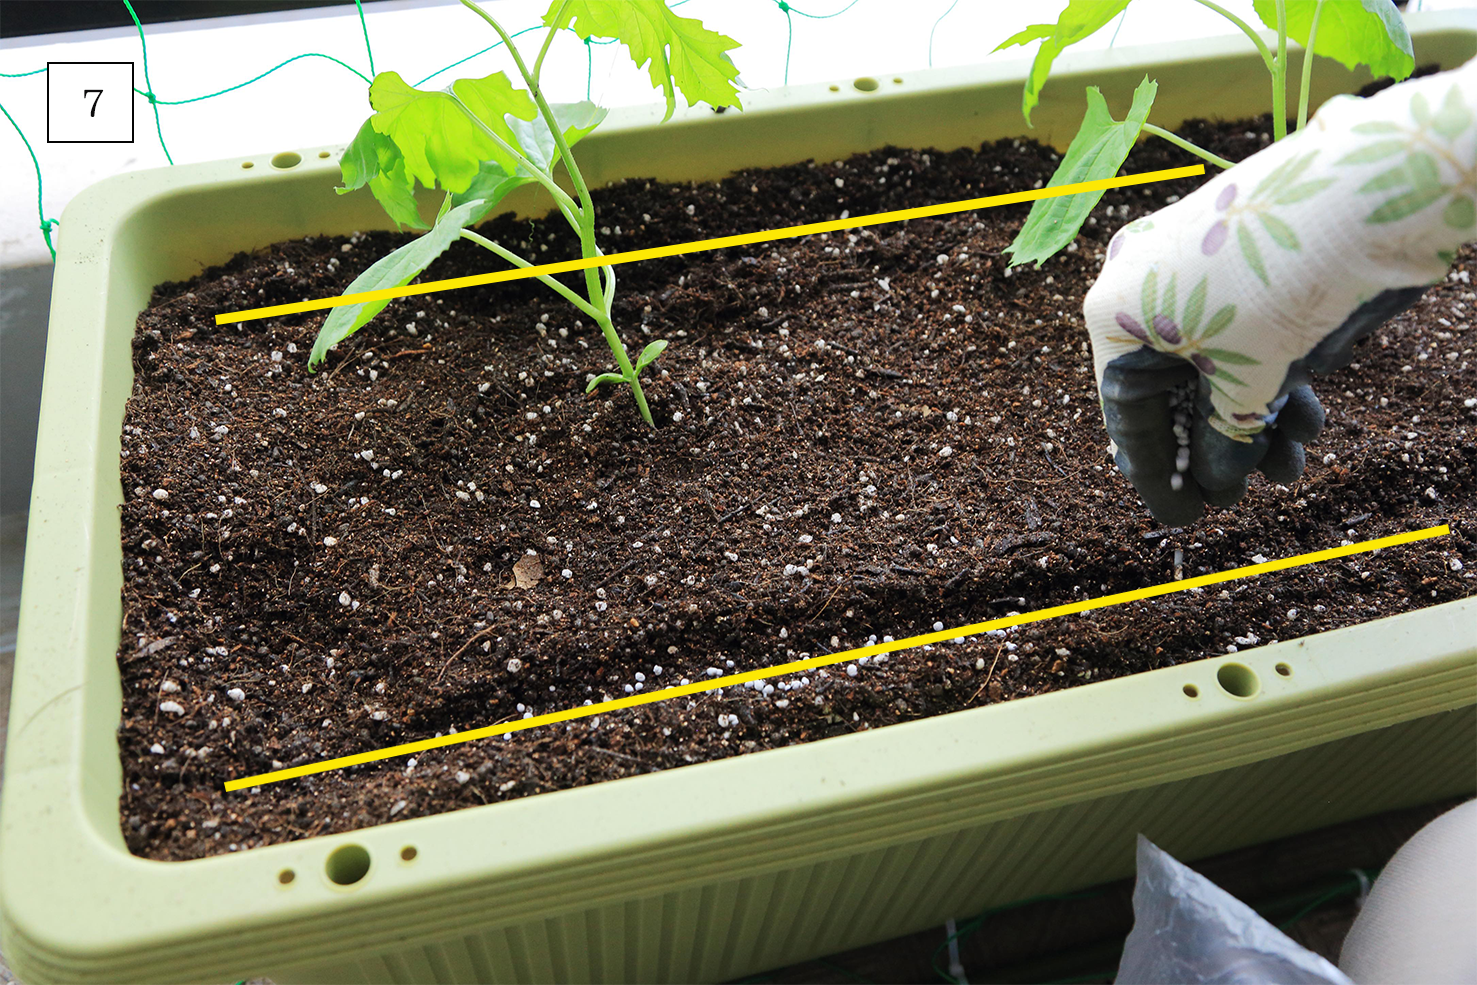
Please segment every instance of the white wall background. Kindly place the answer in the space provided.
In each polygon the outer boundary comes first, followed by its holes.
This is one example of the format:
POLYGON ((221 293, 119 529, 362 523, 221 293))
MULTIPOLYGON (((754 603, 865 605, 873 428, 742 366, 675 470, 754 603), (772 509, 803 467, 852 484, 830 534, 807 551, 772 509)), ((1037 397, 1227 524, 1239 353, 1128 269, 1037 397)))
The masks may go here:
MULTIPOLYGON (((792 12, 791 83, 819 82, 912 70, 930 65, 938 66, 1029 58, 1034 49, 1014 48, 991 56, 990 49, 1031 21, 1053 21, 1064 3, 1005 0, 910 0, 823 0, 797 0, 794 7, 808 14, 843 14, 823 21, 792 12)), ((348 140, 369 111, 363 80, 326 59, 308 57, 238 91, 197 103, 159 107, 163 135, 176 164, 348 140)), ((192 98, 240 83, 295 55, 310 51, 332 55, 369 74, 363 33, 353 7, 295 11, 147 27, 150 87, 163 100, 192 98)), ((147 100, 137 95, 135 144, 45 144, 45 75, 0 79, 0 100, 32 142, 44 179, 45 216, 56 219, 69 199, 93 181, 124 170, 166 166, 147 100)), ((394 69, 411 83, 496 41, 491 29, 453 0, 397 0, 369 5, 366 19, 377 70, 394 69)), ((777 0, 687 0, 679 10, 742 42, 734 56, 746 85, 755 88, 779 87, 784 80, 787 25, 777 0)), ((49 260, 38 228, 34 169, 11 124, 0 117, 0 269, 49 260)), ((1122 18, 1080 46, 1096 49, 1236 32, 1226 20, 1192 0, 1137 0, 1122 18)), ((136 61, 136 86, 144 88, 139 38, 131 28, 7 40, 0 48, 0 73, 43 69, 47 61, 136 61)), ((655 96, 644 73, 633 68, 620 45, 592 46, 591 97, 607 106, 649 102, 655 96)), ((555 41, 543 75, 554 100, 584 99, 587 75, 585 46, 567 32, 555 41)), ((547 5, 546 0, 485 0, 486 6, 510 31, 535 26, 547 5)), ((431 87, 512 67, 504 51, 486 53, 426 83, 431 87)), ((1477 0, 1411 0, 1411 10, 1473 6, 1477 0)), ((1256 26, 1250 0, 1225 0, 1225 6, 1256 26)), ((536 31, 519 39, 532 56, 543 37, 536 31)))

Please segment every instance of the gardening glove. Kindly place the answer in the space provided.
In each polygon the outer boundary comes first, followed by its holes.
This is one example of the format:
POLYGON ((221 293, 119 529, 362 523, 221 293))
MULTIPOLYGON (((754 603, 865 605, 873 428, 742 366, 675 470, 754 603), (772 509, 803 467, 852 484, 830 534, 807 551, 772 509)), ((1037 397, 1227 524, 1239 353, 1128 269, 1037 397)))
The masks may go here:
POLYGON ((1159 522, 1180 527, 1200 518, 1205 506, 1228 507, 1243 497, 1253 470, 1286 485, 1298 479, 1306 462, 1303 446, 1321 432, 1325 413, 1307 382, 1350 363, 1353 344, 1417 301, 1426 287, 1443 279, 1460 244, 1472 239, 1477 218, 1477 63, 1476 59, 1457 69, 1392 86, 1367 99, 1344 94, 1328 101, 1304 127, 1213 178, 1187 197, 1120 229, 1111 240, 1102 272, 1083 302, 1104 416, 1117 463, 1159 522))

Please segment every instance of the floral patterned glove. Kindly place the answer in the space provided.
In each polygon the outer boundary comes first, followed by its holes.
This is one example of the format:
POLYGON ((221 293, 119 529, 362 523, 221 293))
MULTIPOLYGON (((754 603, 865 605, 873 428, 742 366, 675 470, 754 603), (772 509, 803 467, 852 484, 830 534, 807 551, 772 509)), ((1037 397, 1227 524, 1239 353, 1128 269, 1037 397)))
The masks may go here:
POLYGON ((1349 364, 1354 343, 1415 302, 1428 285, 1441 281, 1461 244, 1473 238, 1477 220, 1477 64, 1477 58, 1458 69, 1395 85, 1369 98, 1341 95, 1325 103, 1306 127, 1223 172, 1180 201, 1120 229, 1110 242, 1102 273, 1083 301, 1104 415, 1117 463, 1158 521, 1186 526, 1210 507, 1228 507, 1244 496, 1250 474, 1258 469, 1275 482, 1293 482, 1304 469, 1303 444, 1318 436, 1325 416, 1307 381, 1349 364))

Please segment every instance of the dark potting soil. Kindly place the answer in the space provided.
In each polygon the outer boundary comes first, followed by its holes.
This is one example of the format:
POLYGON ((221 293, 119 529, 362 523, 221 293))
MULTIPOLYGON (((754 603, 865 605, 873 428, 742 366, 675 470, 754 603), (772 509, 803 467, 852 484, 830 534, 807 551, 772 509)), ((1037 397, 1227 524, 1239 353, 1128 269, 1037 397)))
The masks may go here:
MULTIPOLYGON (((1330 418, 1294 488, 1255 479, 1244 502, 1178 531, 1157 527, 1109 459, 1079 306, 1111 232, 1204 179, 1108 192, 1076 246, 1043 267, 1008 271, 1001 253, 1027 213, 1024 205, 620 267, 616 322, 628 346, 672 340, 646 388, 659 428, 644 426, 628 392, 583 390, 611 361, 600 333, 548 289, 528 281, 396 301, 311 375, 305 365, 322 313, 215 327, 217 312, 334 294, 407 235, 376 233, 284 243, 160 289, 137 323, 134 388, 123 433, 122 826, 132 852, 160 860, 193 858, 667 769, 1033 695, 1367 621, 1477 593, 1477 417, 1470 250, 1449 280, 1361 345, 1356 363, 1318 386, 1330 418), (219 782, 653 689, 1441 523, 1453 525, 1447 538, 780 679, 676 700, 225 795, 219 782)), ((895 150, 737 175, 712 185, 628 181, 597 193, 606 248, 629 249, 1032 188, 1051 176, 1054 154, 1026 140, 946 153, 895 150)), ((579 255, 564 224, 497 219, 485 232, 539 260, 579 255)), ((1188 137, 1234 160, 1266 144, 1265 121, 1227 126, 1186 125, 1188 137)), ((489 253, 461 241, 426 274, 432 280, 497 268, 489 253)), ((1124 173, 1195 163, 1168 143, 1145 142, 1124 173)))

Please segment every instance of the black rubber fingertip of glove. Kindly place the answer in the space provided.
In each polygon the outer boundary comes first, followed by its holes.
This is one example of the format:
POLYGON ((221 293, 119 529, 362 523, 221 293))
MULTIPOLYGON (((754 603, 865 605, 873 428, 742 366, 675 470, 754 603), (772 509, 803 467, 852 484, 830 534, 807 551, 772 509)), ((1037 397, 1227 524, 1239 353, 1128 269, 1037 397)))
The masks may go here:
POLYGON ((1118 448, 1114 460, 1157 521, 1168 526, 1188 526, 1204 514, 1203 499, 1187 475, 1180 489, 1172 487, 1178 444, 1173 433, 1169 396, 1170 388, 1197 378, 1196 369, 1186 360, 1145 347, 1110 361, 1100 385, 1106 430, 1118 448))
POLYGON ((1289 438, 1279 427, 1271 434, 1269 448, 1259 467, 1261 472, 1272 482, 1289 485, 1297 481, 1301 476, 1306 464, 1306 456, 1303 444, 1289 438))
POLYGON ((1271 444, 1271 438, 1265 431, 1251 436, 1245 442, 1232 439, 1215 428, 1203 414, 1197 414, 1191 428, 1190 473, 1202 488, 1207 502, 1214 506, 1223 507, 1235 504, 1245 493, 1249 476, 1262 464, 1271 444))
POLYGON ((1310 386, 1304 385, 1295 388, 1287 394, 1286 402, 1278 414, 1275 423, 1276 430, 1291 441, 1303 444, 1311 442, 1322 432, 1326 419, 1325 411, 1310 386))

